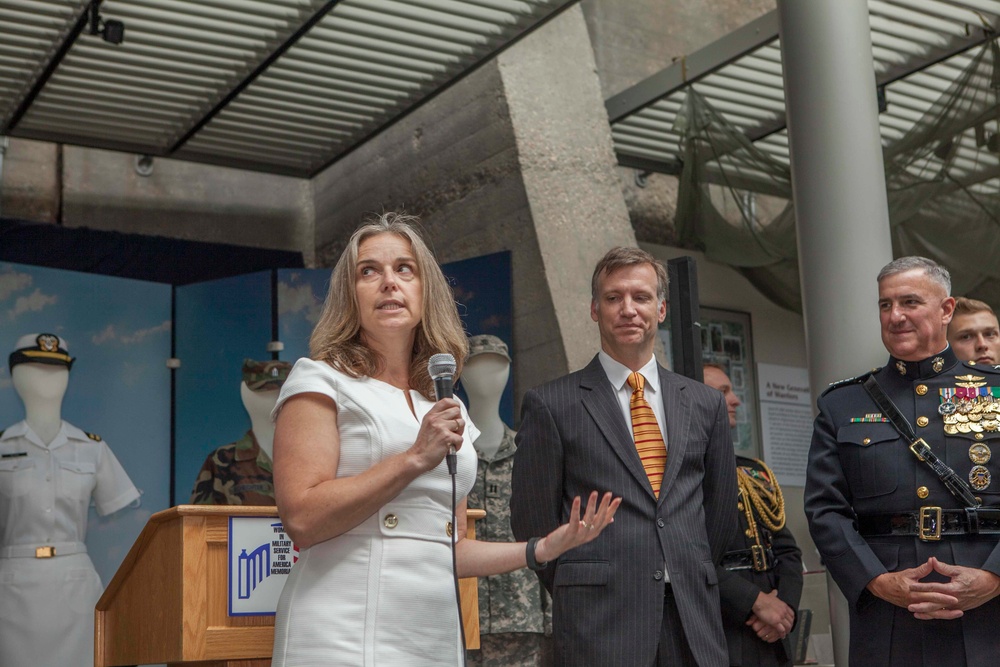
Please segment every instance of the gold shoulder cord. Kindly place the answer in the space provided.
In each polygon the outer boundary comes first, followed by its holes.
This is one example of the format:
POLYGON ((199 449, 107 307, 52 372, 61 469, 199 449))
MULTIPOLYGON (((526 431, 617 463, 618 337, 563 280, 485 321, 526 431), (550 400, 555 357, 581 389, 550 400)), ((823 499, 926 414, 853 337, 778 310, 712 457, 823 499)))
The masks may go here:
POLYGON ((758 462, 772 482, 768 483, 749 473, 743 467, 739 467, 738 482, 742 495, 751 502, 745 503, 745 511, 752 530, 756 531, 750 506, 752 504, 761 520, 770 531, 779 531, 785 526, 785 511, 783 495, 772 471, 762 460, 758 462))
POLYGON ((748 525, 747 536, 759 547, 763 547, 758 529, 757 524, 752 505, 743 483, 742 479, 745 474, 742 469, 738 469, 739 491, 739 507, 744 513, 748 525))

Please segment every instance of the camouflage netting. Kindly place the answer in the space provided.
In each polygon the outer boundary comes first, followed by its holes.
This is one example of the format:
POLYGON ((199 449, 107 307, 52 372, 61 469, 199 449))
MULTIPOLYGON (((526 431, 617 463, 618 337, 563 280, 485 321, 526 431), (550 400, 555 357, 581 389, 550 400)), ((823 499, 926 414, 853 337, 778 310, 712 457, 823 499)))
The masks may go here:
MULTIPOLYGON (((889 211, 894 256, 923 255, 939 261, 952 272, 954 294, 971 296, 1000 307, 1000 263, 994 260, 1000 254, 1000 73, 994 65, 1000 62, 1000 47, 992 40, 976 52, 966 68, 904 136, 889 143, 884 152, 889 211)), ((735 267, 775 304, 801 313, 794 218, 789 167, 755 147, 740 130, 731 125, 691 87, 682 113, 677 116, 676 129, 682 136, 681 157, 684 165, 680 180, 676 221, 679 244, 701 250, 711 259, 735 267)))
POLYGON ((683 164, 679 189, 676 219, 678 239, 681 246, 703 250, 709 259, 732 266, 742 273, 774 303, 801 313, 801 301, 799 296, 794 213, 791 207, 791 178, 789 168, 754 146, 742 131, 732 125, 692 88, 688 93, 684 108, 675 121, 675 131, 682 136, 680 157, 683 164))

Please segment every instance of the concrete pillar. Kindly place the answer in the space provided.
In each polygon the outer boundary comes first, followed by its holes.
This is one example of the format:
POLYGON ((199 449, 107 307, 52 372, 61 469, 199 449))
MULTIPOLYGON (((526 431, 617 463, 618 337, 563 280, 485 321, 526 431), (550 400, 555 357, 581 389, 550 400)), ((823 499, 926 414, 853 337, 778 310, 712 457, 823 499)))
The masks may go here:
MULTIPOLYGON (((798 240, 798 248, 811 386, 815 398, 832 381, 857 374, 884 362, 886 353, 879 339, 876 274, 892 257, 867 3, 862 0, 777 0, 798 240)), ((837 666, 847 665, 848 631, 846 601, 831 584, 831 610, 837 666)))
POLYGON ((587 28, 581 9, 575 6, 501 55, 498 60, 517 147, 518 161, 530 208, 545 277, 569 370, 581 369, 599 349, 596 327, 589 315, 591 277, 594 265, 609 248, 618 245, 637 245, 617 173, 610 129, 587 28))

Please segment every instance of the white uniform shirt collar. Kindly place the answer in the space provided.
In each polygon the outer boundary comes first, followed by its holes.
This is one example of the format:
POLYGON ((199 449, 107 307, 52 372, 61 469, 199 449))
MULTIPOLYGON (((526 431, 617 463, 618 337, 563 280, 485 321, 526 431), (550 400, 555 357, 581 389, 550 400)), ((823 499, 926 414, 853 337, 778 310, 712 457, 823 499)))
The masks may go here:
POLYGON ((0 439, 4 440, 16 437, 23 437, 36 446, 49 449, 53 449, 64 444, 70 439, 86 441, 89 439, 85 432, 69 423, 62 421, 60 430, 51 443, 46 446, 30 427, 24 419, 4 430, 3 434, 0 439))

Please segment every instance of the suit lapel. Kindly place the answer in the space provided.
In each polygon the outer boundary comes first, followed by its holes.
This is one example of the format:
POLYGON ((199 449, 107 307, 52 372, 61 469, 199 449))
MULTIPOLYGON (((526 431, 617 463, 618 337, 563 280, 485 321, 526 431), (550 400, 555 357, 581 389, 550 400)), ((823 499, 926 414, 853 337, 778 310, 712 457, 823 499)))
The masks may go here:
POLYGON ((691 416, 690 399, 684 389, 683 384, 677 381, 677 376, 661 367, 658 367, 667 434, 667 464, 661 486, 660 501, 669 495, 671 487, 679 473, 687 443, 691 416))
POLYGON ((600 363, 599 358, 595 356, 591 362, 582 372, 581 380, 582 396, 582 403, 611 447, 616 453, 629 471, 652 497, 654 496, 648 477, 637 452, 631 430, 631 426, 625 422, 618 399, 600 363))

